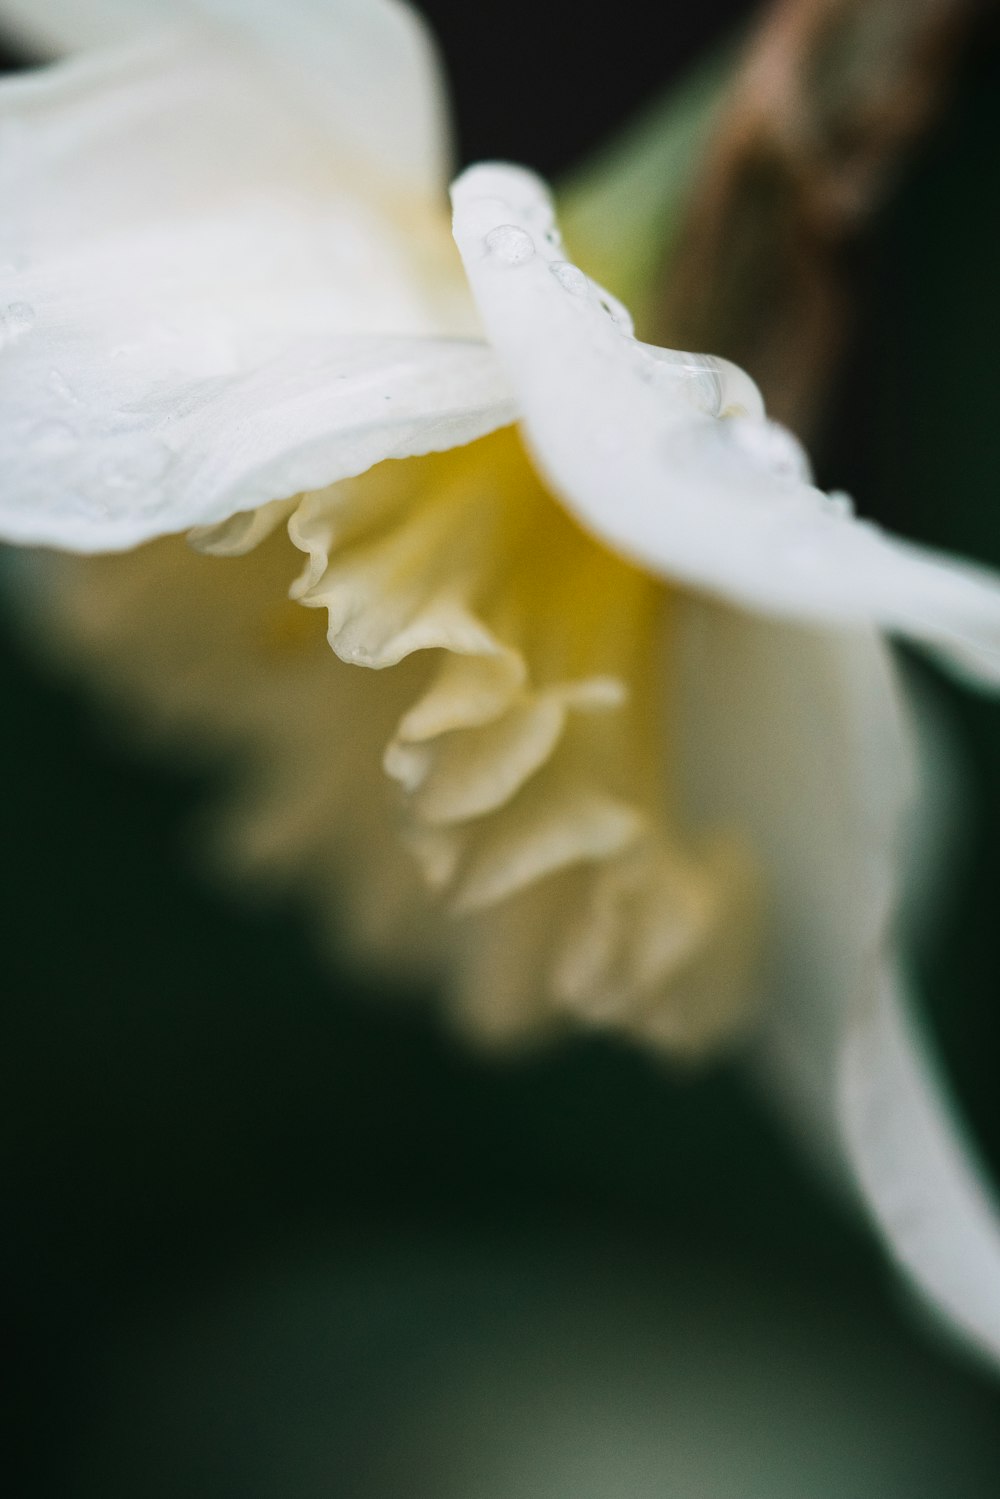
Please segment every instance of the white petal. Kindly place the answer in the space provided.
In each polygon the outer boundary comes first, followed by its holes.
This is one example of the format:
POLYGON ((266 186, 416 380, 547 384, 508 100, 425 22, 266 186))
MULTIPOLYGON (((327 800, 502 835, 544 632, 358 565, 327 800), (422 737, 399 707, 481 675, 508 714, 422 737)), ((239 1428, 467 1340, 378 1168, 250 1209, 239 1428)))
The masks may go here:
POLYGON ((0 440, 9 444, 0 503, 0 532, 10 541, 88 552, 125 549, 153 537, 193 527, 210 527, 236 513, 362 472, 381 460, 451 447, 471 440, 511 419, 487 351, 472 343, 383 339, 335 340, 308 361, 301 346, 257 370, 209 382, 175 380, 161 393, 149 392, 138 410, 125 401, 98 404, 77 394, 86 384, 87 363, 62 362, 69 371, 65 416, 38 419, 39 402, 45 399, 46 362, 20 363, 26 401, 0 418, 0 440))
POLYGON ((982 1352, 1000 1364, 1000 1211, 952 1113, 951 1103, 908 1016, 892 969, 884 966, 849 1019, 843 1055, 841 1088, 845 1135, 861 1185, 892 1253, 935 1310, 949 1319, 982 1352))
POLYGON ((785 1101, 794 1122, 835 1172, 847 1161, 892 1252, 923 1296, 978 1344, 1000 1353, 1000 1228, 949 1119, 948 1107, 902 1018, 892 980, 892 937, 902 871, 897 867, 915 788, 914 745, 886 648, 874 633, 801 628, 751 617, 705 601, 688 601, 677 619, 679 722, 683 727, 684 792, 693 816, 705 807, 744 830, 763 869, 771 924, 765 934, 769 955, 763 977, 765 1011, 756 1056, 772 1097, 785 1101))
POLYGON ((0 93, 0 191, 6 208, 0 235, 0 440, 6 455, 0 525, 8 539, 86 550, 118 549, 167 531, 215 524, 232 514, 356 473, 381 459, 452 446, 511 420, 511 408, 490 351, 474 340, 442 336, 461 331, 469 312, 449 263, 450 238, 433 213, 362 195, 318 134, 267 102, 265 81, 237 51, 205 48, 198 36, 162 41, 11 82, 0 93))
POLYGON ((163 25, 164 19, 162 0, 3 0, 0 4, 0 26, 3 36, 35 54, 47 57, 115 43, 133 38, 163 25))
POLYGON ((448 155, 443 87, 431 42, 418 14, 399 0, 1 0, 0 28, 26 46, 49 55, 136 40, 183 21, 204 20, 223 23, 237 41, 242 37, 259 47, 277 82, 286 89, 286 102, 308 113, 343 150, 351 149, 369 169, 377 168, 421 191, 445 187, 448 155))
POLYGON ((832 623, 874 624, 903 632, 946 653, 963 671, 1000 682, 1000 584, 995 576, 887 537, 867 523, 852 520, 839 498, 828 498, 810 484, 807 460, 792 435, 761 418, 751 381, 720 362, 647 349, 629 336, 627 325, 597 287, 564 261, 547 191, 541 181, 517 167, 481 166, 466 172, 453 187, 454 230, 487 333, 507 366, 537 462, 569 509, 599 537, 650 570, 767 614, 832 623))
POLYGON ((704 600, 686 598, 676 612, 677 702, 682 801, 695 825, 707 820, 739 830, 760 866, 768 962, 761 976, 764 1003, 762 1047, 778 1088, 792 1095, 797 1117, 813 1124, 820 1146, 828 1150, 835 1117, 833 1066, 847 1004, 867 983, 873 953, 880 948, 895 900, 901 822, 912 791, 912 746, 887 648, 874 632, 801 627, 757 617, 704 600))

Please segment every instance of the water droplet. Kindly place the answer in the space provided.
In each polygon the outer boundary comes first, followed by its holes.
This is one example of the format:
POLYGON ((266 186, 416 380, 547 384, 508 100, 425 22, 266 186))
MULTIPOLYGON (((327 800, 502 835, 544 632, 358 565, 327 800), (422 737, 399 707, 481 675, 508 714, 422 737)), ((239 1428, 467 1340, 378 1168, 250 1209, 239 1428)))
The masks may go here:
POLYGON ((634 326, 631 314, 624 304, 611 294, 601 289, 599 298, 601 306, 618 329, 628 337, 632 337, 634 333, 634 326))
POLYGON ((855 513, 855 506, 852 497, 844 491, 837 490, 823 496, 822 502, 825 513, 834 518, 852 518, 855 513))
POLYGON ((647 383, 662 387, 679 396, 700 412, 713 417, 720 415, 725 397, 724 381, 719 361, 711 356, 696 355, 648 345, 640 345, 642 357, 638 369, 641 378, 647 383))
POLYGON ((570 262, 559 260, 550 263, 549 269, 561 287, 573 296, 581 297, 586 295, 589 287, 588 277, 574 264, 570 262))
POLYGON ((725 429, 730 440, 755 463, 777 478, 788 481, 810 483, 812 477, 809 461, 802 446, 790 431, 779 423, 767 420, 759 420, 746 416, 736 416, 725 420, 725 429))
POLYGON ((717 356, 696 354, 639 343, 637 373, 647 383, 671 387, 698 410, 711 417, 725 417, 727 426, 731 420, 750 417, 760 420, 764 418, 763 402, 755 383, 738 366, 717 356))
POLYGON ((755 382, 742 368, 726 359, 715 356, 706 356, 710 359, 721 383, 720 414, 728 419, 743 417, 764 420, 766 415, 763 398, 755 382))
POLYGON ((9 304, 0 311, 0 348, 10 344, 30 330, 36 319, 35 309, 28 303, 21 300, 9 304))
POLYGON ((535 252, 534 242, 529 234, 522 228, 509 224, 502 224, 490 230, 484 241, 487 252, 506 264, 515 265, 523 263, 531 258, 535 252))

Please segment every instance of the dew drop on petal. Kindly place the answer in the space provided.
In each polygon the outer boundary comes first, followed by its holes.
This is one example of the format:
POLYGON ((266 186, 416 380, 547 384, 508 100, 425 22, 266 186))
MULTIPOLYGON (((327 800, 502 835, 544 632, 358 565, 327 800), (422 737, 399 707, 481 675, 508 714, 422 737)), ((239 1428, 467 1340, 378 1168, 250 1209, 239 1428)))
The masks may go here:
POLYGON ((719 416, 723 408, 725 397, 725 390, 719 361, 710 356, 704 356, 647 345, 640 345, 641 354, 640 375, 645 382, 680 396, 697 410, 709 416, 719 416))
POLYGON ((644 382, 681 396, 697 410, 709 416, 726 418, 726 426, 740 418, 764 419, 763 399, 751 378, 736 365, 721 357, 673 350, 639 342, 637 346, 637 373, 644 382))
POLYGON ((7 346, 30 330, 36 319, 35 309, 28 303, 23 301, 17 301, 9 304, 0 311, 0 348, 7 346))
POLYGON ((703 359, 695 355, 694 360, 689 357, 682 367, 687 399, 699 410, 713 417, 720 415, 724 402, 723 382, 720 374, 706 355, 703 359))
POLYGON ((725 429, 730 440, 751 460, 777 478, 790 481, 810 483, 812 478, 809 460, 802 446, 790 431, 779 423, 767 420, 759 420, 745 416, 735 416, 725 420, 725 429))
POLYGON ((588 278, 580 268, 568 261, 558 260, 550 263, 549 269, 561 287, 573 296, 581 297, 586 295, 589 285, 588 278))
POLYGON ((634 325, 632 316, 627 307, 611 294, 601 289, 599 298, 601 306, 618 329, 625 335, 631 337, 634 333, 634 325))
POLYGON ((501 224, 490 230, 485 237, 484 244, 488 253, 508 265, 518 265, 528 260, 535 254, 535 245, 530 235, 520 227, 509 224, 501 224))
POLYGON ((837 490, 823 496, 823 508, 826 514, 832 517, 849 519, 855 515, 855 506, 852 497, 844 491, 837 490))

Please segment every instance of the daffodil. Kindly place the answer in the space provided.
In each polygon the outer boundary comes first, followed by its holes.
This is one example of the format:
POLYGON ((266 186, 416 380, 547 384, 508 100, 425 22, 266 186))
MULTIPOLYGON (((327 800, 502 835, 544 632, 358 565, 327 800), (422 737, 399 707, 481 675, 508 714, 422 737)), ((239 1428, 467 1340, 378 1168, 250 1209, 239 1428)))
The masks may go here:
POLYGON ((1000 581, 887 536, 814 487, 800 443, 767 418, 753 381, 726 362, 641 343, 625 308, 566 255, 545 185, 524 169, 492 163, 467 170, 452 187, 454 240, 446 211, 447 150, 434 56, 413 14, 384 0, 192 5, 202 19, 162 33, 157 2, 8 4, 4 12, 46 42, 130 40, 7 82, 0 93, 2 534, 32 548, 33 618, 144 716, 171 731, 240 750, 250 768, 224 834, 225 859, 297 882, 381 956, 440 975, 470 1029, 511 1038, 572 1019, 616 1028, 665 1053, 693 1054, 734 1036, 804 1117, 836 1131, 891 1249, 925 1296, 979 1347, 1000 1359, 1000 1233, 995 1212, 906 1018, 896 929, 903 827, 916 795, 914 733, 885 634, 905 634, 978 683, 1000 683, 1000 581))

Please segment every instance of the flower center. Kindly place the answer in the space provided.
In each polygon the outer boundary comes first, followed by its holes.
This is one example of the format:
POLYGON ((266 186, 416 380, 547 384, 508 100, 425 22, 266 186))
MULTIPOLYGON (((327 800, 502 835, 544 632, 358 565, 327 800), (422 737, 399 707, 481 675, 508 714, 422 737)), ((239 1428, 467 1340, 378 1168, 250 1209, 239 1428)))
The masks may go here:
POLYGON ((449 970, 462 1015, 479 1031, 512 1036, 570 1012, 686 1051, 728 1031, 742 1011, 750 882, 741 852, 725 839, 697 837, 686 827, 671 784, 672 746, 681 727, 670 721, 671 620, 683 597, 609 551, 583 531, 546 492, 512 428, 458 450, 382 464, 361 477, 285 502, 196 538, 200 547, 244 553, 226 560, 199 555, 179 541, 156 542, 130 555, 72 563, 62 592, 77 636, 97 647, 97 659, 169 721, 251 751, 254 769, 230 822, 227 856, 317 886, 374 947, 449 970), (288 537, 307 558, 297 580, 288 537), (318 621, 301 606, 326 611, 328 646, 318 621))

